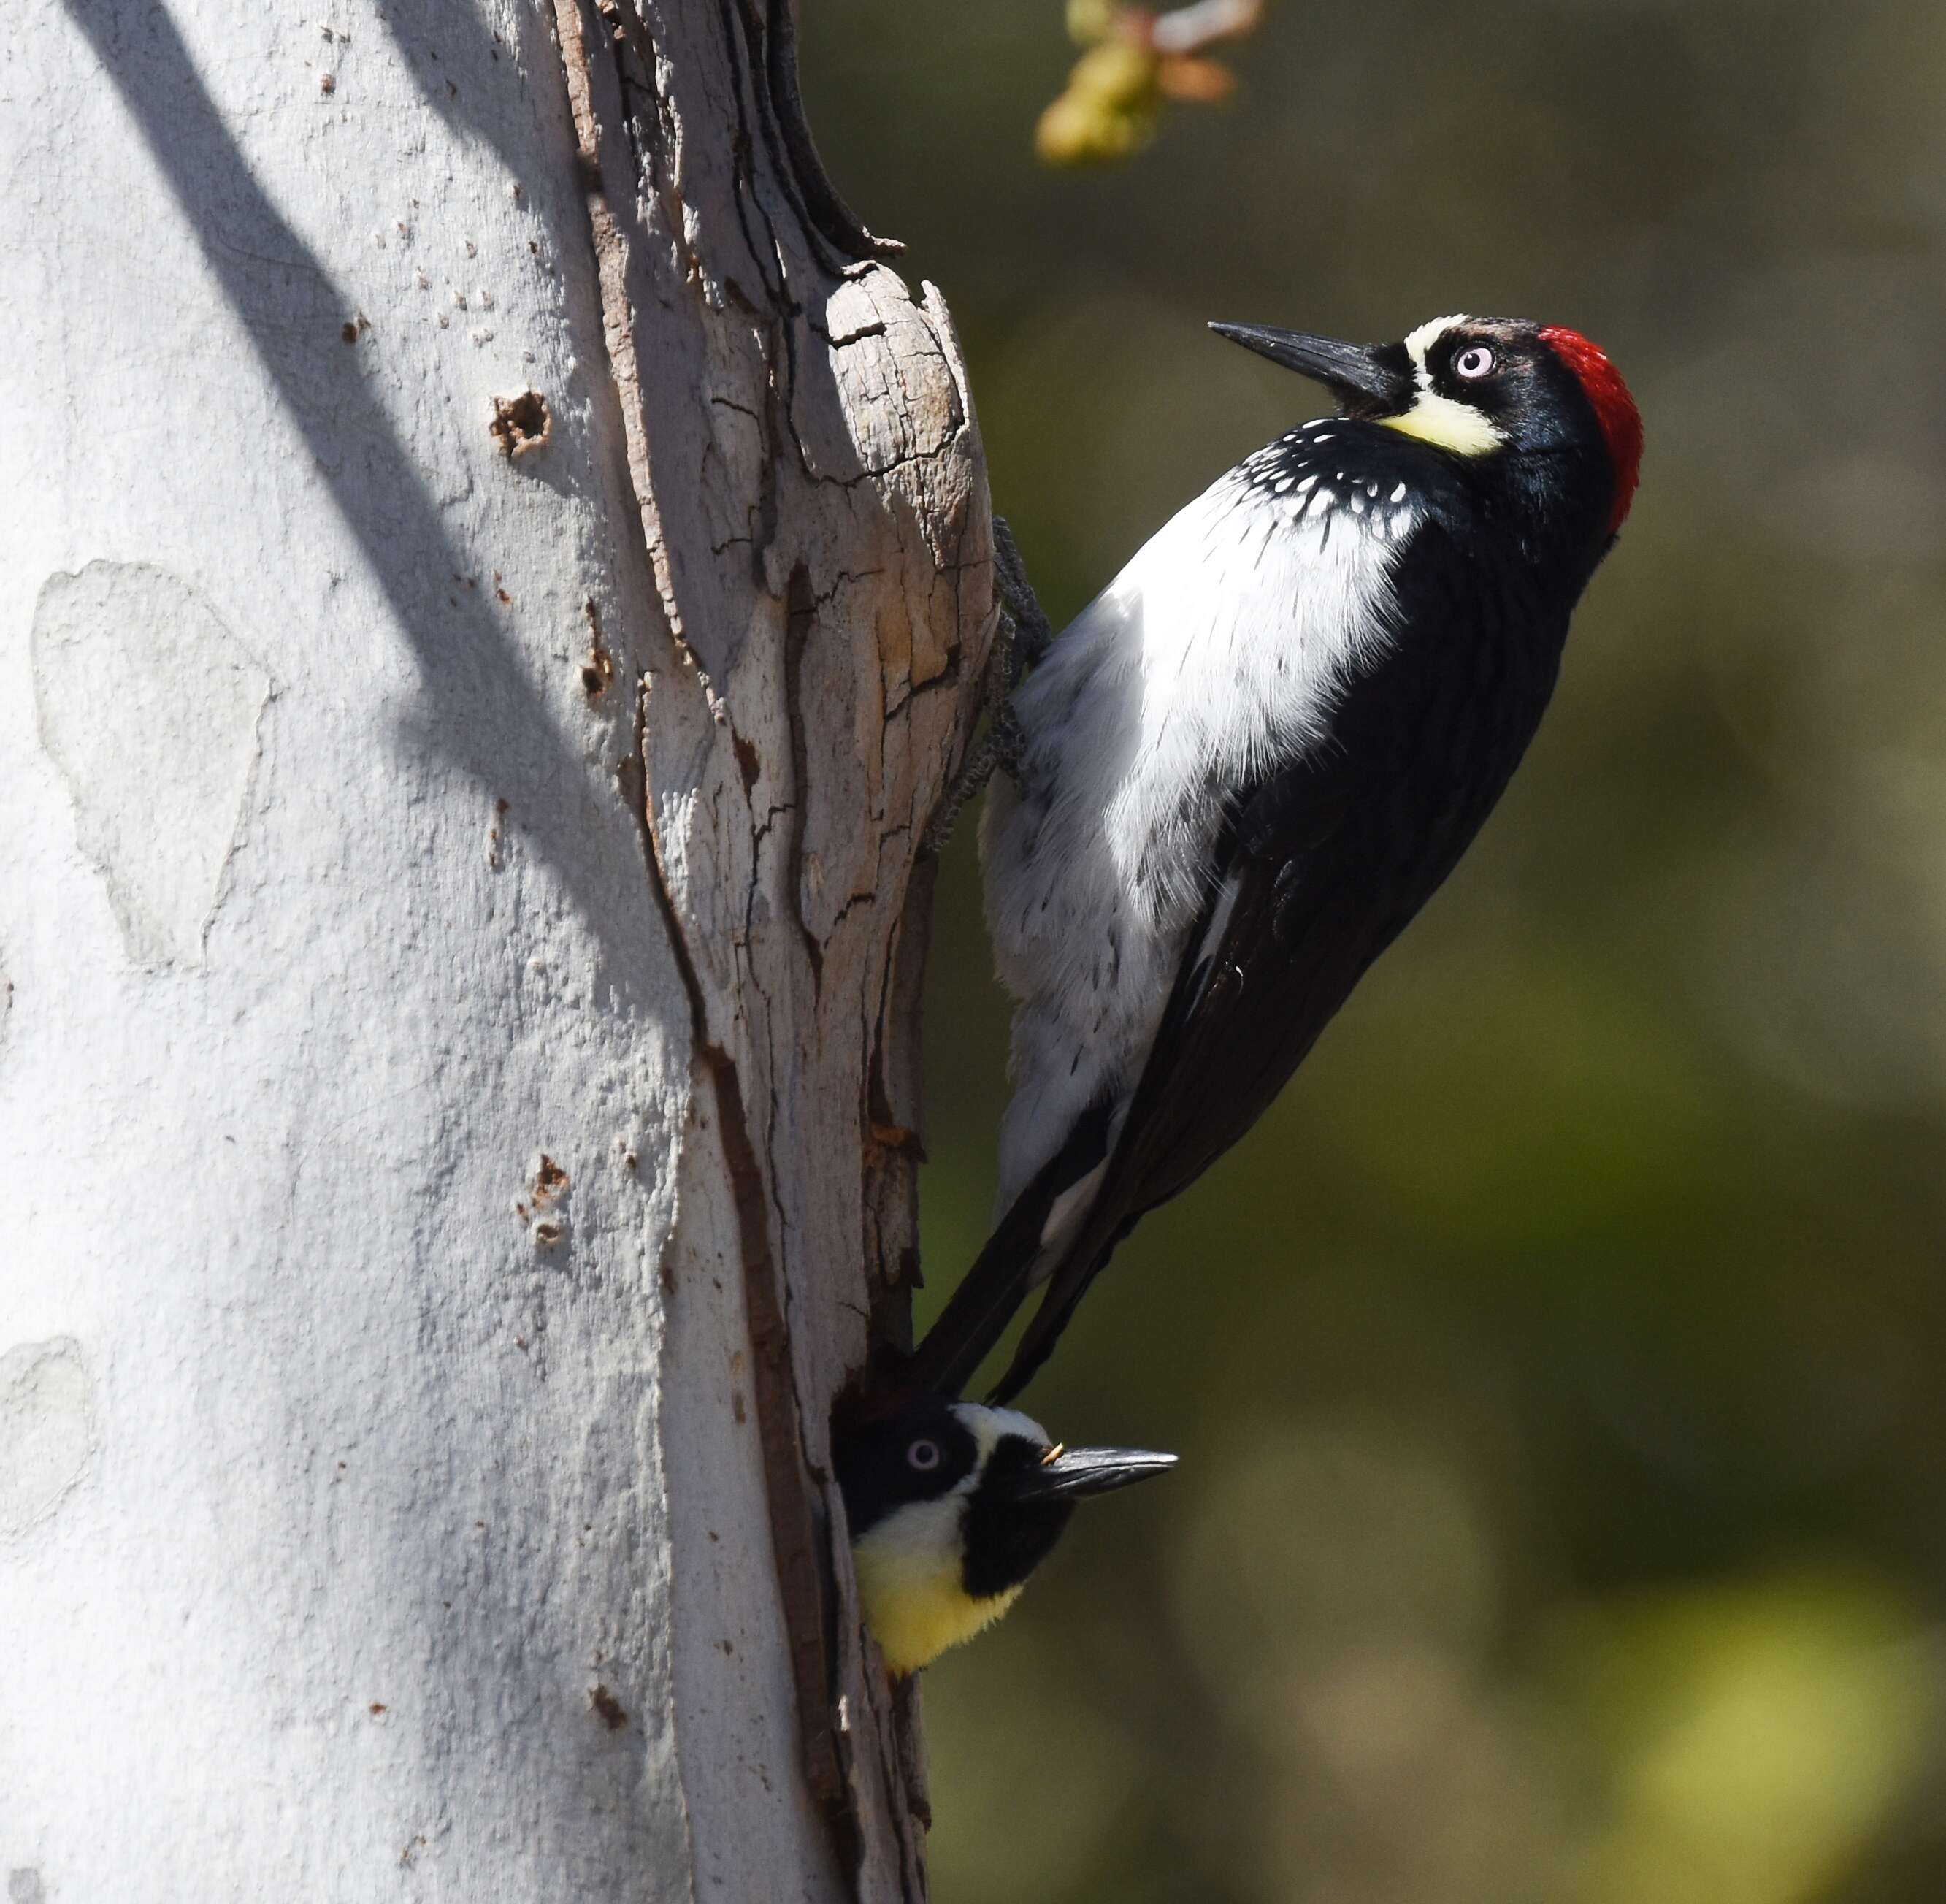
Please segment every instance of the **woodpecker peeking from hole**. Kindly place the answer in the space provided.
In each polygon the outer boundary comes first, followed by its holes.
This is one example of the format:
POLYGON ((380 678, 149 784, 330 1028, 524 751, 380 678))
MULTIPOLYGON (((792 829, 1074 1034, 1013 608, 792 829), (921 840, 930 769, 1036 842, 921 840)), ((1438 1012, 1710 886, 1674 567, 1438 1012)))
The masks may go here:
MULTIPOLYGON (((1141 1215, 1180 1192, 1250 1128, 1371 964, 1444 881, 1497 802, 1535 731, 1553 688, 1571 611, 1629 511, 1642 444, 1638 410, 1608 357, 1577 332, 1523 321, 1447 317, 1381 347, 1228 323, 1218 333, 1328 387, 1342 413, 1297 428, 1242 462, 1168 523, 1041 658, 972 770, 1012 768, 990 796, 983 829, 987 917, 1001 976, 1017 997, 996 1229, 919 1351, 910 1378, 942 1395, 962 1389, 1033 1288, 1049 1286, 993 1399, 1011 1399, 1043 1362, 1089 1282, 1141 1215)), ((1002 532, 996 564, 1005 607, 1024 632, 1046 628, 1002 532)))
POLYGON ((1058 1543, 1078 1500, 1129 1485, 1175 1466, 1175 1455, 1135 1450, 1056 1447, 1036 1423, 1013 1411, 924 1398, 888 1420, 841 1437, 833 1449, 866 1618, 892 1672, 916 1673, 949 1648, 972 1637, 1009 1609, 1031 1573, 1058 1543))

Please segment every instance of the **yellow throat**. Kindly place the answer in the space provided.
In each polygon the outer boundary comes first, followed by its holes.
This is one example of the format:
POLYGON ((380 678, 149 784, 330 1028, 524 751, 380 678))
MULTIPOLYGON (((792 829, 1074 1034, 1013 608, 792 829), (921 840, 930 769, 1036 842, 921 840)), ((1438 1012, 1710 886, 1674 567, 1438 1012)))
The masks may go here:
POLYGON ((939 1501, 913 1504, 894 1513, 855 1544, 854 1560, 866 1618, 891 1671, 903 1675, 918 1671, 950 1648, 974 1637, 1006 1612, 1020 1594, 1019 1585, 985 1598, 973 1598, 964 1589, 959 1523, 966 1505, 965 1496, 956 1493, 939 1501))

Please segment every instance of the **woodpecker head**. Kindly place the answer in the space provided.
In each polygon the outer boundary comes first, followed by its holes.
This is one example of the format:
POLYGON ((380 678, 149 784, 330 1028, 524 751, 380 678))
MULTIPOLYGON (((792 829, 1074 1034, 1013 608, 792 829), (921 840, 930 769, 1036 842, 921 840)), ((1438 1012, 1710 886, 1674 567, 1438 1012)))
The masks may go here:
POLYGON ((948 1648, 971 1637, 1009 1610, 1030 1574, 1056 1544, 1079 1499, 1128 1485, 1174 1466, 1174 1455, 1124 1449, 1068 1448, 1052 1444, 1039 1424, 1016 1411, 928 1397, 889 1419, 845 1436, 834 1451, 866 1617, 891 1669, 900 1675, 917 1671, 948 1648))
POLYGON ((1327 385, 1346 416, 1384 425, 1478 468, 1544 464, 1551 474, 1543 487, 1559 490, 1601 528, 1603 547, 1622 526, 1635 493, 1642 444, 1642 421, 1625 384, 1604 352, 1575 331, 1523 320, 1450 316, 1422 325, 1401 342, 1367 346, 1253 326, 1212 323, 1217 333, 1327 385))

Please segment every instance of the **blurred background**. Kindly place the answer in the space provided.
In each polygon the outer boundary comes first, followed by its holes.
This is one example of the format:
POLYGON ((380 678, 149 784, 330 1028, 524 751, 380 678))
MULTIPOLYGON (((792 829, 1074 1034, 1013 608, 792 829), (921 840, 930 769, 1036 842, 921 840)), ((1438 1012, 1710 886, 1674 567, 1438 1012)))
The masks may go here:
MULTIPOLYGON (((1006 1624, 927 1674, 937 1903, 1934 1904, 1946 1895, 1946 9, 1764 0, 1271 2, 1227 106, 1171 107, 1148 148, 1108 170, 1049 171, 1034 157, 1034 125, 1076 59, 1056 0, 817 0, 803 10, 811 120, 840 188, 946 295, 967 348, 996 494, 1058 626, 1177 508, 1237 457, 1322 406, 1314 391, 1202 331, 1216 317, 1383 338, 1455 309, 1567 322, 1611 348, 1642 404, 1649 447, 1634 518, 1578 617, 1555 706, 1515 787, 1455 877, 1372 975, 1254 1135, 1123 1248, 1026 1403, 1062 1436, 1179 1449, 1175 1477, 1092 1508, 1006 1624)), ((971 823, 945 870, 929 1001, 923 1322, 984 1237, 1008 1013, 990 978, 971 823)))

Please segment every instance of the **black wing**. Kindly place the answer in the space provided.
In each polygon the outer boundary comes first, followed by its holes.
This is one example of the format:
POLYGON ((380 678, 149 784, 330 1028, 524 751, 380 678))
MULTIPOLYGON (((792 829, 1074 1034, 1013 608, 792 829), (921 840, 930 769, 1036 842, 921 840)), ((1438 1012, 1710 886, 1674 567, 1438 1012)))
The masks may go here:
POLYGON ((1242 796, 1231 818, 1217 885, 1199 923, 1106 1172, 1085 1220, 1054 1272, 1051 1286, 994 1395, 1002 1401, 1019 1392, 1044 1360, 1092 1278, 1141 1215, 1178 1193, 1249 1129, 1272 1101, 1375 953, 1363 953, 1356 935, 1302 932, 1304 909, 1331 893, 1333 842, 1346 821, 1342 789, 1329 774, 1301 768, 1242 796), (1297 843, 1259 831, 1267 814, 1296 812, 1313 843, 1297 843))
MULTIPOLYGON (((1288 909, 1302 890, 1295 869, 1339 830, 1353 793, 1338 755, 1327 753, 1319 762, 1305 762, 1234 801, 1217 851, 1218 880, 1196 929, 1110 1167, 1090 1209, 1098 1212, 1125 1179, 1139 1184, 1154 1166, 1169 1172, 1172 1180, 1132 1211, 1100 1252, 1096 1268, 1138 1216, 1183 1187, 1259 1114, 1302 1054, 1279 1067, 1273 1059, 1254 1086, 1259 1096, 1231 1133, 1199 1161, 1151 1155, 1162 1132, 1188 1124, 1214 1141, 1225 1097, 1240 1080, 1211 1075, 1201 1043, 1205 1028, 1226 1025, 1241 1005, 1240 953, 1267 930, 1261 913, 1288 909), (1144 1114, 1153 1077, 1173 1076, 1182 1093, 1169 1120, 1144 1114), (1213 1101, 1200 1117, 1191 1099, 1207 1090, 1213 1101)), ((1116 1102, 1104 1098, 1079 1119, 1064 1144, 1016 1197, 916 1352, 907 1375, 920 1389, 956 1396, 994 1347, 1032 1289, 1075 1258, 1070 1247, 1053 1266, 1044 1260, 1046 1226, 1058 1199, 1107 1159, 1116 1102)), ((1044 1304, 1036 1326, 1047 1320, 1049 1304, 1044 1304)))
POLYGON ((1181 1192, 1248 1130, 1274 1099, 1368 969, 1450 873, 1499 798, 1536 729, 1554 685, 1567 614, 1537 618, 1483 602, 1443 530, 1417 536, 1395 580, 1401 610, 1392 644, 1371 671, 1351 685, 1335 714, 1330 743, 1242 792, 1234 802, 1218 879, 1199 923, 1097 1194, 1052 1272, 1047 1293, 994 1395, 1000 1401, 1017 1394, 1046 1358, 1088 1285, 1141 1215, 1181 1192))

